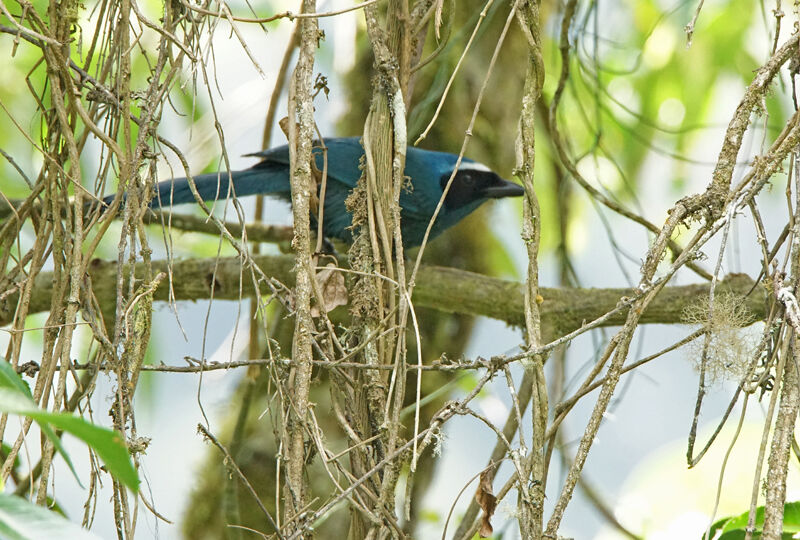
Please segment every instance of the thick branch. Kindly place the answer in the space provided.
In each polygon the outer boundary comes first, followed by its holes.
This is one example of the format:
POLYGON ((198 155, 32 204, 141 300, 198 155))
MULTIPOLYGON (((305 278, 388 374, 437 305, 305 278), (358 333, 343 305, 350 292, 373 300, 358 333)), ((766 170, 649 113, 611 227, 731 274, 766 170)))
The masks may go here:
MULTIPOLYGON (((485 316, 504 321, 511 325, 520 326, 524 323, 524 285, 517 282, 489 277, 453 268, 422 266, 419 272, 412 300, 416 307, 428 307, 447 312, 485 316)), ((168 261, 152 261, 152 273, 166 272, 170 277, 169 286, 166 279, 153 293, 153 301, 167 301, 172 287, 172 298, 177 301, 206 299, 211 297, 213 276, 214 298, 220 300, 235 300, 254 297, 253 283, 249 280, 241 280, 241 260, 237 257, 173 261, 170 269, 168 261)), ((541 308, 543 324, 550 330, 571 331, 615 308, 621 298, 635 295, 631 289, 618 288, 602 289, 570 289, 541 288, 540 293, 544 299, 541 308)), ((707 296, 707 283, 665 288, 643 313, 642 323, 680 324, 685 307, 707 296)), ((765 316, 763 288, 758 287, 751 293, 754 283, 748 275, 734 274, 721 283, 722 290, 742 297, 754 320, 761 320, 765 316)), ((95 260, 90 266, 89 274, 83 279, 91 279, 93 290, 101 306, 114 303, 117 266, 114 262, 95 260)), ((254 261, 264 273, 289 287, 294 285, 294 258, 290 255, 253 257, 254 261)), ((50 310, 53 291, 53 275, 47 271, 37 275, 29 307, 30 314, 50 310)), ((11 322, 18 298, 18 290, 0 294, 0 326, 11 322)), ((601 326, 616 326, 624 323, 625 311, 609 317, 601 326)), ((262 284, 262 293, 269 293, 266 284, 262 284)), ((138 265, 136 275, 140 275, 138 265)))

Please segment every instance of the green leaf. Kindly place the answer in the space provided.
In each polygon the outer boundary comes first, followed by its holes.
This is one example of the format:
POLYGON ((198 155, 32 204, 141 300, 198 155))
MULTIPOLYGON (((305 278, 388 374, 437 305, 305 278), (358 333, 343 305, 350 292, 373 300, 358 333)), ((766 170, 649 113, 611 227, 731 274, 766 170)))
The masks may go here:
POLYGON ((0 388, 4 388, 15 389, 32 400, 32 395, 28 385, 16 372, 9 362, 5 361, 0 361, 0 388))
POLYGON ((15 372, 8 362, 0 360, 0 411, 29 417, 36 421, 43 433, 48 437, 65 460, 76 479, 80 483, 73 465, 53 427, 69 433, 80 439, 93 449, 104 463, 107 470, 132 491, 137 492, 139 483, 138 474, 132 463, 125 443, 118 433, 112 430, 97 426, 83 419, 70 414, 49 412, 38 408, 32 398, 28 387, 15 372))
POLYGON ((35 505, 20 497, 0 493, 0 538, 12 540, 32 540, 46 538, 50 540, 99 540, 99 537, 66 519, 60 515, 40 506, 35 505))
POLYGON ((13 379, 8 379, 6 366, 11 366, 5 361, 0 361, 0 369, 3 373, 0 385, 0 412, 15 414, 30 417, 37 422, 43 434, 52 442, 58 453, 62 456, 79 485, 83 487, 78 476, 70 457, 64 448, 59 437, 55 433, 50 425, 41 422, 35 415, 42 412, 35 404, 25 383, 21 381, 27 391, 22 390, 19 386, 13 383, 13 379))
MULTIPOLYGON (((2 456, 6 456, 10 455, 12 446, 4 442, 1 444, 2 452, 2 456)), ((16 471, 20 466, 21 462, 19 454, 15 458, 13 467, 16 471)), ((2 487, 0 485, 0 490, 2 487)))
POLYGON ((105 428, 97 426, 81 418, 69 414, 44 412, 38 414, 42 421, 46 421, 58 429, 65 431, 80 439, 93 449, 103 462, 107 470, 122 483, 133 491, 138 492, 139 481, 138 474, 130 458, 126 444, 118 432, 105 428))
MULTIPOLYGON (((714 537, 717 532, 723 532, 718 540, 738 540, 744 538, 748 521, 749 512, 745 512, 739 515, 722 518, 713 524, 710 531, 710 537, 714 537)), ((800 502, 792 502, 784 504, 784 512, 783 529, 781 538, 791 539, 794 533, 800 532, 800 502)), ((764 505, 756 508, 755 527, 756 531, 753 536, 754 540, 761 537, 761 530, 764 524, 764 505)))

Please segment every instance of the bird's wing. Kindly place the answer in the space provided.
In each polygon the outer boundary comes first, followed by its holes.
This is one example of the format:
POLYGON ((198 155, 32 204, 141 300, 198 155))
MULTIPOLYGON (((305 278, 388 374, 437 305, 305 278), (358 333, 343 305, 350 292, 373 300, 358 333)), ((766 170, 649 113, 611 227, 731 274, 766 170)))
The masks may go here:
MULTIPOLYGON (((327 237, 337 238, 347 242, 352 241, 352 234, 349 228, 352 223, 352 215, 346 211, 345 202, 350 193, 351 189, 343 183, 332 181, 327 183, 325 201, 322 211, 324 212, 324 229, 323 233, 327 237)), ((319 209, 316 216, 319 217, 319 209)))
MULTIPOLYGON (((353 189, 361 175, 359 164, 364 152, 358 138, 354 137, 346 138, 332 138, 324 140, 327 150, 327 176, 353 189)), ((288 167, 289 163, 289 147, 285 145, 247 155, 260 158, 266 162, 280 163, 288 167)), ((323 152, 319 144, 315 142, 314 154, 316 166, 321 172, 326 164, 323 152)))

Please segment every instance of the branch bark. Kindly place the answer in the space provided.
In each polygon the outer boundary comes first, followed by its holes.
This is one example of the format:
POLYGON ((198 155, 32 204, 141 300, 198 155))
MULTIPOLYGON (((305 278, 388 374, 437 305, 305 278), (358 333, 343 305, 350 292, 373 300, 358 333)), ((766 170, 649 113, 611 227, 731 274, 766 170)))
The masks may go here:
MULTIPOLYGON (((300 51, 289 94, 289 127, 292 205, 294 224, 294 237, 292 243, 296 259, 295 316, 295 330, 292 347, 292 358, 295 365, 290 376, 290 391, 294 397, 285 406, 285 416, 288 420, 283 442, 287 449, 285 468, 286 490, 284 513, 289 532, 301 531, 304 538, 308 529, 301 515, 306 509, 305 484, 305 471, 306 459, 305 450, 307 417, 311 404, 309 400, 312 368, 312 341, 315 328, 311 313, 311 300, 314 277, 310 243, 310 200, 317 187, 311 170, 312 155, 312 141, 315 131, 312 91, 314 56, 319 37, 318 24, 316 18, 305 18, 300 23, 300 51)), ((303 0, 302 11, 307 14, 316 12, 316 0, 303 0)))
POLYGON ((783 527, 784 505, 786 501, 786 491, 789 457, 797 416, 800 409, 800 391, 798 387, 798 368, 797 359, 800 348, 800 340, 795 334, 789 356, 786 360, 782 376, 783 381, 779 408, 772 441, 768 467, 764 523, 762 538, 766 540, 778 540, 782 537, 783 527))
MULTIPOLYGON (((541 97, 545 73, 542 56, 538 0, 521 3, 517 17, 528 45, 528 60, 517 143, 517 169, 526 191, 523 203, 523 229, 522 236, 525 241, 528 258, 528 271, 525 294, 525 324, 528 349, 538 349, 542 344, 542 321, 540 305, 538 257, 541 231, 541 215, 537 195, 534 188, 536 112, 537 105, 541 97)), ((544 520, 544 506, 547 463, 544 445, 549 411, 547 385, 544 371, 545 355, 534 355, 529 358, 526 367, 532 375, 531 381, 533 398, 532 413, 532 440, 525 464, 525 478, 520 478, 518 485, 518 520, 521 538, 535 540, 541 538, 544 520)), ((520 431, 520 442, 524 441, 524 434, 520 431)))
MULTIPOLYGON (((429 307, 445 312, 484 316, 518 326, 524 325, 524 284, 447 267, 421 266, 412 299, 415 307, 429 307)), ((174 300, 179 301, 210 299, 212 291, 217 300, 237 300, 256 296, 251 280, 241 280, 241 261, 239 257, 184 260, 170 263, 165 260, 152 261, 152 273, 167 272, 170 278, 153 291, 153 302, 174 300)), ((539 288, 543 301, 540 307, 543 325, 543 335, 557 336, 550 331, 569 332, 615 308, 621 299, 633 297, 635 291, 625 288, 582 289, 578 288, 539 288)), ((681 323, 683 309, 709 294, 707 284, 665 287, 642 315, 642 323, 681 323)), ((765 318, 764 290, 760 287, 753 290, 754 281, 745 274, 732 274, 719 284, 720 291, 741 296, 754 322, 765 318)), ((95 259, 83 279, 90 284, 101 307, 115 301, 115 278, 119 269, 116 263, 95 259)), ((288 287, 293 287, 295 259, 291 255, 269 256, 253 256, 253 261, 266 275, 288 287)), ((50 310, 53 290, 53 273, 43 272, 36 277, 30 298, 29 314, 50 310)), ((0 325, 5 326, 12 321, 22 283, 17 288, 0 295, 0 325)), ((622 311, 613 315, 600 325, 605 327, 623 325, 625 317, 622 311)), ((266 282, 261 282, 261 292, 271 293, 266 282)), ((136 264, 135 275, 140 276, 140 264, 136 264)), ((127 264, 122 273, 128 274, 127 264)))

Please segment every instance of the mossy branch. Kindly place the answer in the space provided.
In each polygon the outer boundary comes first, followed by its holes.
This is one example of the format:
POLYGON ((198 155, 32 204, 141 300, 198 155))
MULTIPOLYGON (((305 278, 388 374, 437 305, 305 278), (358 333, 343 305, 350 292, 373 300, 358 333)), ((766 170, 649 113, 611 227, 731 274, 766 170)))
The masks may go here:
MULTIPOLYGON (((483 316, 504 321, 510 325, 521 326, 524 322, 524 284, 451 268, 423 266, 419 272, 412 300, 415 306, 433 308, 440 311, 483 316)), ((210 299, 213 285, 214 298, 220 300, 236 300, 255 297, 254 284, 249 280, 241 280, 241 261, 238 257, 183 260, 170 262, 165 260, 153 261, 151 267, 154 274, 164 271, 170 276, 153 293, 153 301, 168 301, 171 295, 177 301, 210 299)), ((540 288, 542 297, 541 312, 546 336, 572 331, 614 309, 622 298, 634 296, 634 290, 623 288, 585 289, 562 288, 540 288)), ((702 296, 707 295, 708 284, 697 284, 684 286, 666 287, 650 305, 642 316, 642 323, 674 324, 682 322, 683 310, 702 296)), ((748 275, 732 274, 721 283, 722 290, 740 297, 755 321, 765 318, 765 290, 759 287, 752 291, 754 282, 748 275)), ((83 279, 90 279, 94 293, 101 307, 114 305, 117 263, 95 259, 83 279)), ((290 255, 268 256, 253 256, 253 261, 269 276, 291 288, 294 284, 294 258, 290 255)), ((30 313, 44 312, 51 308, 53 277, 51 273, 43 272, 37 275, 30 302, 30 313)), ((11 323, 18 298, 18 291, 7 291, 0 299, 0 326, 11 323)), ((609 317, 601 326, 616 326, 624 323, 626 313, 622 311, 609 317)), ((270 293, 265 283, 262 292, 270 293)))

